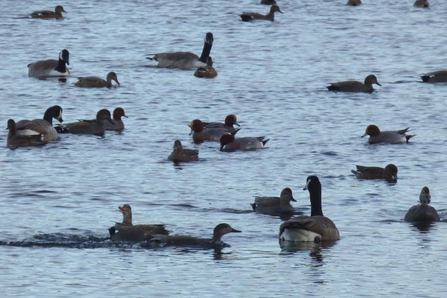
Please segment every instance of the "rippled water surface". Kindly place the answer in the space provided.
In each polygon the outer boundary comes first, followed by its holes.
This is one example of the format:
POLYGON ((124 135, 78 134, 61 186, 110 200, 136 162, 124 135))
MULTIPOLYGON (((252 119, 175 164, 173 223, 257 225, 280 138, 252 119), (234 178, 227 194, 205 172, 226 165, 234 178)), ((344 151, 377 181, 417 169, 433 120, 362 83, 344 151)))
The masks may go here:
MULTIPOLYGON (((412 1, 365 0, 361 7, 347 7, 344 1, 278 1, 284 14, 277 14, 275 22, 242 23, 237 14, 243 11, 268 11, 255 0, 231 1, 74 1, 68 2, 3 0, 0 15, 0 121, 6 127, 7 119, 41 118, 47 107, 57 104, 64 108, 64 123, 93 117, 99 109, 122 106, 128 116, 124 133, 107 132, 105 137, 65 135, 56 143, 39 148, 0 149, 1 177, 0 258, 1 278, 0 291, 4 296, 111 297, 125 296, 238 297, 300 297, 387 296, 446 297, 446 161, 447 134, 445 97, 447 84, 422 84, 418 75, 447 67, 445 58, 447 1, 432 0, 430 9, 415 9, 412 1), (297 213, 310 214, 308 191, 302 191, 307 175, 318 174, 323 185, 323 210, 338 226, 342 238, 332 246, 307 245, 281 250, 277 238, 281 218, 251 213, 250 204, 257 195, 277 196, 284 187, 293 188, 297 213), (211 235, 214 226, 223 221, 244 232, 223 237, 229 245, 219 253, 207 250, 166 248, 148 249, 136 245, 112 244, 107 238, 107 228, 122 218, 116 207, 125 203, 132 205, 134 223, 165 223, 174 234, 211 235), (259 151, 220 153, 218 143, 192 144, 187 125, 194 118, 220 122, 229 113, 235 113, 242 128, 238 136, 268 136, 268 148, 259 151), (207 31, 213 32, 215 41, 211 52, 218 75, 214 80, 198 79, 189 71, 156 68, 144 55, 167 51, 200 51, 207 31), (28 78, 26 64, 39 60, 56 59, 63 48, 69 49, 71 77, 65 82, 28 78), (433 205, 443 220, 424 230, 402 221, 406 212, 417 200, 422 186, 430 187, 433 205), (386 130, 409 128, 415 136, 409 145, 369 145, 360 137, 371 122, 386 130), (381 181, 357 181, 350 172, 356 164, 382 166, 394 162, 399 168, 398 184, 388 184, 381 181), (361 80, 373 72, 382 85, 372 94, 329 93, 324 86, 330 82, 351 79, 361 80), (97 75, 103 77, 112 70, 118 74, 120 88, 93 90, 74 87, 77 76, 97 75), (166 160, 175 139, 180 139, 186 147, 200 149, 200 162, 174 165, 166 160), (34 10, 50 9, 58 4, 64 5, 66 18, 59 21, 29 19, 26 14, 34 10)), ((6 145, 7 131, 0 134, 0 143, 6 145)))

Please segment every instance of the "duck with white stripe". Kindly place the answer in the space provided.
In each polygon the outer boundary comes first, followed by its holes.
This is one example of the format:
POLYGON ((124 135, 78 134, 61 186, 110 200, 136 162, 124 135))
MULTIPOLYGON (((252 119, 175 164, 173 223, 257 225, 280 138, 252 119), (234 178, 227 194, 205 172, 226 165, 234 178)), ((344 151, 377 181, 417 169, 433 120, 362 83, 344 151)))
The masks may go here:
POLYGON ((68 50, 64 49, 60 52, 58 60, 51 59, 47 60, 43 60, 28 64, 28 76, 31 77, 43 78, 50 77, 66 77, 70 75, 69 70, 66 65, 69 65, 69 54, 68 50))
POLYGON ((279 237, 280 241, 301 242, 314 242, 319 243, 323 241, 334 241, 340 238, 339 232, 335 224, 327 217, 323 216, 321 201, 321 184, 317 176, 309 176, 306 181, 307 181, 304 190, 308 190, 310 194, 311 208, 311 216, 304 215, 295 217, 282 223, 279 232, 279 237))
POLYGON ((148 55, 147 59, 154 60, 158 62, 158 67, 163 68, 170 68, 191 69, 200 67, 207 66, 207 60, 210 54, 213 42, 213 35, 210 31, 206 35, 202 52, 200 57, 195 54, 191 52, 168 52, 148 55))

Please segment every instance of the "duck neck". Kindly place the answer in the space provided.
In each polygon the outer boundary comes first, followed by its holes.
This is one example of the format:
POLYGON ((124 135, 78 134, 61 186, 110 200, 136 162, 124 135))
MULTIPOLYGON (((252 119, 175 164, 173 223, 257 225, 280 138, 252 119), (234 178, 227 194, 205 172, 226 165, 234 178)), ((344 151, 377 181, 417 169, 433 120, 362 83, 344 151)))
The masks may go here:
POLYGON ((311 205, 311 216, 323 216, 321 201, 321 186, 319 187, 317 187, 309 189, 311 205))
POLYGON ((121 223, 128 225, 132 225, 132 214, 127 214, 123 213, 123 222, 121 223))

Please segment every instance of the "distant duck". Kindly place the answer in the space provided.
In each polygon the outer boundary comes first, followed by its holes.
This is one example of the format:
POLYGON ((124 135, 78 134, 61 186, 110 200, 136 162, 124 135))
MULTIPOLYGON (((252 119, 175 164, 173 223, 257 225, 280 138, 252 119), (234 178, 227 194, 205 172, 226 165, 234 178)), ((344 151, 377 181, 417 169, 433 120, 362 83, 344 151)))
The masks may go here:
POLYGON ((68 50, 64 49, 60 52, 58 60, 48 59, 50 60, 43 60, 28 64, 28 76, 31 77, 43 78, 50 77, 65 77, 71 74, 65 64, 69 65, 69 54, 68 50))
POLYGON ((274 21, 274 14, 275 12, 279 12, 282 13, 278 5, 272 5, 268 14, 264 15, 256 12, 243 12, 240 16, 242 20, 243 21, 262 20, 274 21))
POLYGON ((411 207, 406 214, 404 220, 409 222, 424 223, 437 222, 441 220, 435 208, 428 204, 431 202, 431 197, 429 189, 426 186, 422 188, 419 198, 420 204, 411 207))
POLYGON ((38 11, 34 11, 34 12, 30 14, 32 18, 51 19, 59 19, 63 18, 62 12, 67 13, 61 5, 57 5, 55 8, 55 11, 44 10, 38 11))
POLYGON ((53 126, 52 118, 57 120, 62 123, 63 121, 62 114, 63 110, 60 106, 56 105, 47 109, 44 114, 43 119, 25 120, 21 120, 16 123, 17 131, 17 135, 41 135, 45 142, 58 140, 58 134, 56 130, 53 126))
POLYGON ((274 5, 278 3, 274 0, 261 0, 260 3, 260 4, 269 5, 274 5))
POLYGON ((235 125, 239 127, 240 126, 238 122, 237 123, 237 118, 235 114, 231 114, 227 115, 223 123, 219 122, 202 122, 205 129, 217 128, 221 128, 226 130, 231 133, 235 133, 234 132, 239 129, 234 128, 234 124, 235 125))
POLYGON ((212 238, 202 238, 190 236, 178 235, 167 236, 161 235, 153 235, 153 238, 148 241, 158 246, 166 246, 189 247, 195 247, 207 249, 219 249, 223 247, 228 245, 221 241, 221 237, 229 233, 235 232, 239 233, 240 231, 233 228, 227 223, 222 223, 217 225, 214 229, 212 238))
POLYGON ((181 162, 198 161, 199 159, 199 151, 194 149, 184 149, 180 140, 175 140, 172 153, 168 156, 168 160, 176 162, 181 162))
POLYGON ((264 147, 269 140, 264 137, 265 136, 259 137, 245 137, 237 138, 232 134, 227 133, 222 135, 220 139, 220 143, 221 145, 220 150, 223 151, 247 150, 259 149, 264 147))
POLYGON ((120 84, 118 80, 115 72, 109 72, 107 75, 106 80, 103 79, 99 77, 94 76, 84 77, 78 77, 78 82, 74 83, 75 86, 82 87, 108 87, 108 88, 112 87, 112 80, 116 82, 119 86, 120 84))
POLYGON ((368 92, 370 93, 374 91, 373 84, 381 85, 378 81, 376 76, 371 74, 372 75, 369 75, 365 78, 364 83, 357 81, 351 80, 353 81, 344 81, 340 82, 332 83, 328 86, 327 85, 327 89, 331 91, 352 92, 368 92))
POLYGON ((22 147, 27 146, 40 146, 45 144, 47 143, 43 141, 43 137, 40 133, 40 135, 18 135, 17 133, 16 124, 14 120, 13 119, 9 119, 7 123, 8 127, 6 128, 9 130, 7 140, 7 147, 12 148, 22 147))
MULTIPOLYGON (((222 135, 228 133, 227 129, 223 128, 213 128, 205 129, 204 126, 203 122, 199 119, 195 119, 188 125, 191 129, 190 135, 192 134, 193 141, 196 143, 201 143, 205 141, 219 141, 222 135)), ((235 129, 236 130, 232 133, 235 134, 240 129, 235 129)))
POLYGON ((114 124, 113 120, 112 122, 110 111, 103 109, 99 111, 98 110, 95 121, 81 121, 70 123, 65 124, 67 125, 61 126, 55 126, 56 130, 60 133, 85 134, 103 135, 105 130, 105 122, 108 121, 112 124, 114 124))
POLYGON ((410 127, 401 130, 393 131, 382 131, 375 125, 368 125, 365 131, 364 135, 361 136, 363 137, 369 134, 368 143, 372 144, 383 143, 399 144, 404 143, 408 143, 409 141, 415 135, 408 135, 406 134, 410 127))
POLYGON ((447 82, 447 70, 440 70, 438 71, 430 72, 422 75, 421 78, 423 82, 433 83, 442 82, 447 82))
POLYGON ((428 8, 430 6, 428 1, 426 0, 416 0, 414 3, 414 7, 428 8))
POLYGON ((256 197, 255 202, 251 205, 254 211, 258 213, 272 215, 293 214, 295 212, 295 208, 289 203, 292 201, 297 202, 293 197, 291 188, 284 188, 281 192, 280 197, 256 197))
POLYGON ((356 6, 362 4, 361 0, 348 0, 347 5, 356 6))
POLYGON ((379 167, 372 167, 366 166, 356 165, 356 170, 351 170, 351 172, 355 175, 357 179, 381 179, 385 180, 389 182, 395 182, 397 181, 397 177, 398 169, 394 164, 388 164, 385 168, 379 167))
POLYGON ((311 216, 306 216, 304 215, 295 217, 282 223, 279 230, 279 237, 280 241, 301 242, 314 242, 319 243, 323 241, 334 241, 340 239, 340 234, 335 224, 327 217, 323 215, 321 203, 321 184, 317 176, 309 176, 306 181, 306 186, 304 190, 309 189, 311 205, 311 216))
POLYGON ((213 78, 217 76, 217 72, 213 67, 213 63, 212 58, 211 56, 207 58, 207 64, 208 65, 199 67, 194 73, 194 76, 201 78, 213 78))
MULTIPOLYGON (((123 120, 122 122, 122 117, 128 117, 125 113, 124 109, 120 107, 116 107, 113 112, 113 116, 112 120, 113 124, 109 121, 105 121, 104 124, 105 130, 114 131, 121 131, 125 128, 123 120)), ((95 123, 98 121, 95 119, 91 119, 87 120, 83 119, 78 121, 81 121, 79 122, 95 123)))
POLYGON ((119 211, 123 214, 123 219, 122 224, 126 225, 130 225, 143 230, 145 233, 150 234, 159 234, 168 235, 170 231, 166 230, 166 229, 164 224, 141 224, 133 225, 132 218, 132 210, 130 205, 128 204, 124 204, 123 206, 118 207, 119 211))
POLYGON ((168 52, 148 55, 147 59, 154 60, 158 62, 158 67, 165 68, 172 68, 189 69, 196 68, 207 65, 207 60, 210 54, 211 49, 213 44, 213 35, 210 31, 206 35, 202 52, 200 57, 193 53, 189 52, 168 52))

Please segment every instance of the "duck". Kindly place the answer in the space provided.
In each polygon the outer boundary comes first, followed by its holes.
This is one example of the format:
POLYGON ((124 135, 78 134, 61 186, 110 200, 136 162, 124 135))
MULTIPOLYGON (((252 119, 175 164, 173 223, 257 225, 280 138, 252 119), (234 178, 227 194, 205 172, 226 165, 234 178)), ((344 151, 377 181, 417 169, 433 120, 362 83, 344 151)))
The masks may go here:
POLYGON ((50 19, 59 19, 63 18, 62 12, 67 13, 61 5, 57 5, 55 8, 55 11, 46 10, 36 11, 33 12, 29 15, 33 18, 50 19))
POLYGON ((256 12, 243 12, 240 16, 242 20, 242 21, 246 21, 246 22, 254 20, 268 20, 273 22, 274 20, 274 14, 275 12, 279 12, 282 13, 278 5, 272 5, 268 14, 264 15, 256 12))
POLYGON ((440 70, 438 71, 430 72, 422 75, 421 78, 423 82, 433 83, 442 82, 447 82, 447 70, 440 70))
POLYGON ((212 238, 200 238, 191 236, 181 235, 168 235, 170 236, 162 235, 153 235, 153 238, 149 240, 149 242, 158 246, 197 247, 206 249, 215 248, 221 248, 228 245, 220 240, 223 236, 229 233, 235 232, 236 233, 242 232, 233 228, 227 223, 219 223, 214 229, 212 238))
POLYGON ((417 0, 415 1, 413 6, 415 7, 428 8, 430 6, 428 1, 426 0, 417 0))
POLYGON ((420 204, 412 206, 408 211, 404 217, 404 221, 411 222, 424 223, 439 222, 440 218, 435 208, 428 204, 431 202, 431 197, 429 188, 426 186, 424 186, 421 191, 419 198, 420 204))
POLYGON ((25 120, 21 120, 16 123, 17 131, 17 135, 41 135, 44 142, 55 141, 59 139, 58 134, 56 130, 53 126, 52 118, 57 120, 62 124, 63 120, 62 116, 63 110, 59 105, 54 105, 46 110, 44 114, 43 119, 25 120))
POLYGON ((213 67, 213 63, 212 58, 210 55, 207 59, 206 66, 202 66, 198 68, 197 69, 194 73, 194 76, 201 78, 213 78, 217 76, 217 72, 213 67))
POLYGON ((261 0, 260 3, 260 4, 267 5, 273 5, 277 4, 276 0, 261 0))
MULTIPOLYGON (((194 119, 194 120, 190 122, 189 126, 191 129, 190 135, 192 134, 193 141, 196 143, 201 143, 205 141, 219 141, 222 135, 228 133, 228 131, 224 128, 211 128, 205 129, 204 126, 203 122, 199 119, 194 119)), ((239 129, 236 129, 232 134, 236 134, 239 129)))
POLYGON ((251 204, 254 212, 264 214, 277 216, 283 214, 293 214, 295 211, 294 207, 289 203, 292 201, 297 202, 293 197, 292 190, 287 187, 282 190, 279 197, 256 197, 255 202, 251 204))
POLYGON ((133 225, 132 220, 132 210, 130 205, 129 204, 125 204, 121 206, 118 207, 119 211, 123 214, 123 220, 121 224, 131 226, 138 228, 142 230, 147 234, 155 234, 168 235, 170 232, 166 229, 164 224, 141 224, 133 225))
POLYGON ((189 149, 184 149, 180 140, 175 140, 174 142, 173 149, 172 153, 168 156, 168 160, 176 162, 181 162, 198 161, 199 150, 189 149))
POLYGON ((355 175, 357 179, 383 179, 390 182, 395 182, 397 181, 397 177, 398 169, 394 164, 389 164, 384 167, 386 168, 379 167, 375 167, 356 165, 356 170, 351 170, 351 172, 355 175))
POLYGON ((334 241, 340 238, 339 230, 331 219, 323 215, 321 200, 321 184, 318 177, 314 175, 307 177, 306 184, 303 190, 308 190, 310 195, 311 207, 311 215, 309 216, 303 215, 291 218, 280 225, 279 236, 280 241, 301 242, 311 242, 320 243, 326 241, 334 241))
POLYGON ((213 34, 209 31, 206 35, 202 52, 200 57, 195 54, 191 52, 168 52, 155 54, 151 54, 145 58, 152 60, 158 61, 158 67, 163 68, 170 68, 191 69, 200 67, 207 66, 207 58, 209 57, 210 53, 213 43, 213 34))
POLYGON ((220 142, 221 145, 220 150, 223 151, 248 150, 259 149, 264 147, 269 140, 263 136, 259 137, 247 137, 235 138, 234 134, 225 133, 227 134, 221 135, 220 142))
POLYGON ((367 135, 369 135, 368 142, 369 144, 386 143, 397 144, 408 143, 411 138, 416 135, 408 135, 406 134, 410 127, 401 130, 393 131, 380 131, 377 125, 370 124, 372 125, 368 125, 362 138, 367 135))
POLYGON ((348 0, 347 5, 356 6, 362 4, 361 0, 348 0))
POLYGON ((119 86, 120 85, 119 81, 118 81, 116 73, 112 71, 107 74, 106 80, 103 79, 99 77, 94 76, 82 77, 78 77, 78 81, 73 85, 80 87, 106 87, 111 88, 112 86, 112 80, 116 82, 119 86))
MULTIPOLYGON (((111 122, 107 121, 104 122, 104 126, 106 131, 121 131, 125 128, 123 120, 122 122, 122 117, 128 117, 125 113, 124 109, 120 107, 116 107, 113 112, 113 116, 112 120, 113 124, 111 122)), ((96 123, 96 119, 92 119, 86 120, 83 119, 78 121, 82 122, 95 123, 96 123)))
POLYGON ((114 122, 112 121, 110 111, 106 109, 102 109, 97 112, 96 121, 80 121, 71 123, 67 123, 67 124, 63 126, 59 126, 55 127, 58 132, 61 133, 84 134, 103 135, 105 130, 105 122, 107 121, 114 125, 114 122))
POLYGON ((43 60, 28 64, 28 76, 31 77, 43 78, 50 77, 68 77, 70 74, 70 72, 66 65, 69 65, 69 50, 64 49, 60 52, 58 60, 51 59, 47 60, 43 60))
POLYGON ((12 148, 22 147, 29 146, 40 146, 46 144, 46 143, 43 139, 43 138, 42 134, 34 135, 18 135, 15 121, 13 119, 9 119, 7 123, 7 128, 9 131, 7 139, 7 147, 12 148))
POLYGON ((376 76, 372 74, 370 74, 365 78, 364 83, 362 83, 358 81, 350 80, 352 81, 343 81, 334 83, 330 83, 330 85, 326 87, 327 89, 331 91, 352 92, 366 92, 371 93, 375 90, 374 89, 372 85, 375 84, 381 86, 381 85, 378 81, 376 76))
POLYGON ((240 127, 239 123, 237 122, 237 118, 235 114, 230 114, 225 117, 225 118, 223 123, 219 122, 202 122, 204 127, 204 129, 218 128, 222 128, 227 130, 227 132, 232 133, 234 133, 237 129, 233 126, 235 125, 239 127, 240 127))

